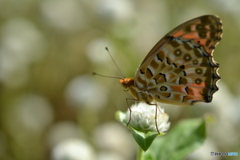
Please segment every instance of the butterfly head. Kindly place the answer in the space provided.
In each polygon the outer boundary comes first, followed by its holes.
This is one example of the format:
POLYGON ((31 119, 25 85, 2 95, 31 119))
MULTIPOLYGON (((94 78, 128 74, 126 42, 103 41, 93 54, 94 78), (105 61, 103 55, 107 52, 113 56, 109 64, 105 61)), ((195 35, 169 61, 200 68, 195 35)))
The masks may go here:
POLYGON ((134 79, 132 78, 122 78, 124 79, 120 79, 120 81, 119 81, 121 85, 122 85, 124 90, 127 91, 128 91, 130 87, 134 86, 134 79))

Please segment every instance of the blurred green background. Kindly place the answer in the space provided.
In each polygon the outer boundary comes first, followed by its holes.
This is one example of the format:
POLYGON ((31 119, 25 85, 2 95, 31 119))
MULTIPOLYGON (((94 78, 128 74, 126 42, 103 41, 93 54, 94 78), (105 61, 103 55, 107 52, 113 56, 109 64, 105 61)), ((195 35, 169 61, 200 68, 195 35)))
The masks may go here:
POLYGON ((136 145, 128 130, 114 119, 114 115, 117 110, 127 111, 126 98, 131 96, 122 90, 117 79, 109 79, 91 75, 93 71, 102 74, 114 76, 121 76, 105 49, 106 45, 126 77, 134 77, 137 68, 150 49, 154 46, 156 42, 174 27, 190 19, 207 14, 219 15, 223 22, 223 38, 217 47, 214 53, 215 60, 220 64, 219 72, 222 80, 218 83, 220 89, 215 95, 212 104, 197 104, 192 107, 161 105, 170 116, 171 128, 182 119, 201 117, 206 113, 211 114, 215 117, 215 122, 208 125, 207 131, 208 137, 203 146, 188 157, 188 160, 197 160, 208 159, 219 160, 236 159, 240 157, 210 157, 210 151, 223 152, 240 152, 239 140, 240 124, 240 80, 240 0, 183 0, 179 1, 171 0, 71 0, 0 0, 0 160, 46 160, 50 159, 57 160, 67 159, 102 160, 132 160, 136 155, 136 145))

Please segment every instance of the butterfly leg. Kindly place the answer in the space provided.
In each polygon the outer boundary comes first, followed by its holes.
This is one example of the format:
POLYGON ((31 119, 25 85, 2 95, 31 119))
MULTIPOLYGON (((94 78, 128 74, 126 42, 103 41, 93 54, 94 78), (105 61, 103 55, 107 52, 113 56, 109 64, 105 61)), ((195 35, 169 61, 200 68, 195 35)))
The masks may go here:
POLYGON ((126 126, 128 126, 131 120, 131 112, 132 112, 129 104, 128 101, 135 101, 135 103, 140 101, 137 101, 139 100, 128 98, 126 98, 126 100, 130 114, 130 117, 128 121, 126 126))
POLYGON ((157 107, 157 103, 156 106, 158 110, 162 115, 164 113, 159 109, 161 108, 157 107))
POLYGON ((156 106, 155 115, 155 125, 158 133, 160 134, 158 127, 157 120, 157 115, 158 111, 157 113, 158 109, 160 113, 161 112, 158 107, 157 104, 153 104, 147 103, 150 105, 155 105, 156 106))

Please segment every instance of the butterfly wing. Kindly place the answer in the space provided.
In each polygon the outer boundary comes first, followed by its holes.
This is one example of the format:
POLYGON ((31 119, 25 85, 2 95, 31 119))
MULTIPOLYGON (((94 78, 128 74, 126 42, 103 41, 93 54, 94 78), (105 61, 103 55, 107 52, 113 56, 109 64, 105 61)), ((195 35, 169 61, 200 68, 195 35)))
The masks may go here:
POLYGON ((220 78, 217 72, 219 66, 213 59, 213 51, 218 42, 221 40, 222 32, 222 26, 221 21, 218 17, 210 15, 206 15, 188 21, 180 25, 171 31, 156 44, 146 57, 138 69, 135 78, 135 85, 139 88, 148 91, 157 102, 161 102, 180 105, 191 105, 197 102, 211 102, 213 93, 218 90, 216 83, 220 78))

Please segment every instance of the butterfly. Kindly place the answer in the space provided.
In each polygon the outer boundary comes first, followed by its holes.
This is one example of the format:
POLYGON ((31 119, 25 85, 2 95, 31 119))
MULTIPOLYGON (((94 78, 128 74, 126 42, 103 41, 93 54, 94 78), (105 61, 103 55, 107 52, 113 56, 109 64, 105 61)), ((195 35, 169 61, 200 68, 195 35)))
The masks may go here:
POLYGON ((150 104, 159 102, 162 103, 166 103, 176 105, 193 105, 198 102, 211 102, 214 94, 218 89, 217 83, 220 78, 218 73, 219 65, 213 58, 213 51, 221 39, 222 35, 222 22, 217 16, 211 15, 204 15, 188 21, 176 27, 163 37, 149 52, 137 70, 135 78, 124 78, 120 79, 120 84, 123 86, 124 90, 129 92, 133 96, 135 101, 143 102, 150 104))

